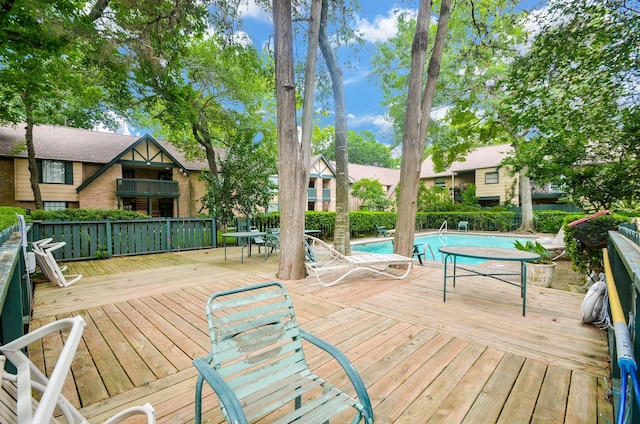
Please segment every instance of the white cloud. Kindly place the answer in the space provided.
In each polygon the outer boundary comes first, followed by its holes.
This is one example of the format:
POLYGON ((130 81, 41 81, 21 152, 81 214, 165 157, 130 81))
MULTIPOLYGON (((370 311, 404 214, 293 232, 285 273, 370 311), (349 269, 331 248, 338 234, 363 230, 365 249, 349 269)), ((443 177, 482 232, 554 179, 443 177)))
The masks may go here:
POLYGON ((343 83, 344 86, 347 86, 363 82, 367 82, 367 78, 370 72, 368 69, 360 69, 356 70, 350 70, 347 75, 344 76, 343 83))
POLYGON ((244 19, 253 19, 264 22, 271 22, 271 14, 267 12, 260 6, 256 4, 254 0, 246 0, 239 5, 238 10, 239 15, 244 19))
POLYGON ((377 132, 385 133, 392 130, 392 123, 386 116, 382 115, 361 115, 357 116, 352 114, 347 114, 348 127, 355 129, 366 127, 375 127, 374 133, 377 132))
POLYGON ((432 110, 430 114, 431 119, 440 121, 444 119, 446 115, 449 110, 449 107, 443 107, 437 108, 432 110))
POLYGON ((417 16, 417 11, 410 9, 404 9, 394 8, 389 10, 387 16, 377 15, 371 23, 367 18, 361 19, 356 19, 357 31, 361 33, 366 41, 374 43, 375 42, 382 42, 387 40, 397 34, 397 17, 402 14, 405 14, 409 16, 417 16))
POLYGON ((114 118, 118 125, 118 127, 115 131, 111 129, 106 127, 105 125, 101 123, 97 125, 93 128, 93 131, 113 133, 123 135, 131 135, 130 129, 128 123, 121 117, 110 111, 111 116, 114 118))

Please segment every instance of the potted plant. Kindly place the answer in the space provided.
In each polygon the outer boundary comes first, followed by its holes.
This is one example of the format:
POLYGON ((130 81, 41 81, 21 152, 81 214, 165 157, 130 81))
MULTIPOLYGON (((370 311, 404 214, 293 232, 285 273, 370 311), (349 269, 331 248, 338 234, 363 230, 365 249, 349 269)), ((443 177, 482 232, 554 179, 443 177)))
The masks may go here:
POLYGON ((525 262, 527 283, 529 284, 547 287, 551 287, 551 283, 556 265, 556 263, 552 261, 552 255, 540 242, 527 241, 523 243, 517 240, 514 244, 516 249, 535 253, 540 255, 540 258, 534 261, 525 262))

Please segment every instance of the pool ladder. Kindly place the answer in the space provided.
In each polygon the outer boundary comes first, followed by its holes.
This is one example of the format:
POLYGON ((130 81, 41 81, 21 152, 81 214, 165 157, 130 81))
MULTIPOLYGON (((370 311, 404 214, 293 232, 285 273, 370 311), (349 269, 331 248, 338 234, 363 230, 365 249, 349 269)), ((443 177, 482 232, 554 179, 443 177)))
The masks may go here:
MULTIPOLYGON (((447 222, 445 219, 441 225, 439 231, 439 238, 441 245, 446 246, 447 244, 447 222)), ((424 246, 424 250, 425 258, 426 259, 427 249, 427 247, 433 260, 435 261, 435 255, 430 244, 425 242, 424 246)))

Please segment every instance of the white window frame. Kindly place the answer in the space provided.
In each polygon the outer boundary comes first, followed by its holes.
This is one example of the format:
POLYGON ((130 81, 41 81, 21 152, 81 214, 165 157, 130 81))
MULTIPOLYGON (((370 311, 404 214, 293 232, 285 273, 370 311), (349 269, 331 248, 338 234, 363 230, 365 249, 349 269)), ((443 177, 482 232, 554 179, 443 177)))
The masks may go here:
POLYGON ((60 210, 68 209, 67 208, 67 202, 61 201, 44 201, 43 203, 43 207, 45 211, 60 210))

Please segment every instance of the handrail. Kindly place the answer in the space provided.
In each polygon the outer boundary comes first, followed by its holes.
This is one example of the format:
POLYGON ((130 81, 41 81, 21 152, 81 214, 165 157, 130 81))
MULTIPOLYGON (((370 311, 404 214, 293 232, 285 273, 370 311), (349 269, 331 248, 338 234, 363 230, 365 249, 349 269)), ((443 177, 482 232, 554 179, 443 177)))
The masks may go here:
POLYGON ((440 227, 439 232, 441 235, 444 231, 446 234, 447 230, 447 222, 448 221, 444 220, 440 227))
POLYGON ((614 332, 616 340, 616 344, 617 360, 621 376, 619 406, 617 412, 616 423, 620 424, 624 423, 626 414, 627 400, 627 391, 628 379, 631 378, 635 395, 636 402, 640 407, 640 385, 637 375, 637 366, 633 351, 630 333, 626 322, 613 276, 607 248, 603 248, 603 258, 610 308, 612 316, 614 332))
POLYGON ((448 221, 444 220, 440 227, 439 232, 439 239, 442 246, 446 246, 447 244, 447 235, 446 237, 447 231, 447 222, 448 221))

